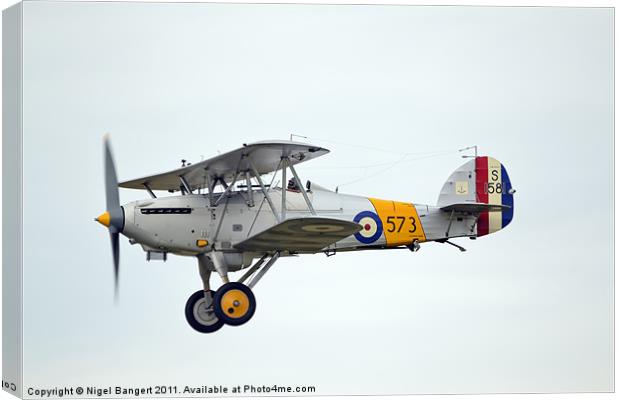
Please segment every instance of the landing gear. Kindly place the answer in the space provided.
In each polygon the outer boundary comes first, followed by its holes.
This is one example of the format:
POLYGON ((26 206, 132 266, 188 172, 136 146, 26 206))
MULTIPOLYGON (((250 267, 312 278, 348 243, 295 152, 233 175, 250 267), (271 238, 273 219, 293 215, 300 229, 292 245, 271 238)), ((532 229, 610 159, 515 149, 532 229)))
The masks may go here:
POLYGON ((219 320, 228 325, 238 326, 248 322, 254 314, 256 307, 256 300, 250 288, 243 284, 238 282, 229 282, 220 287, 216 293, 214 299, 214 312, 219 320))
POLYGON ((244 324, 250 320, 256 311, 256 301, 252 289, 271 267, 280 256, 279 252, 274 253, 265 264, 269 255, 265 254, 261 259, 244 274, 238 282, 229 282, 227 266, 224 261, 222 255, 212 251, 210 258, 204 254, 197 255, 200 275, 203 283, 203 289, 193 294, 186 303, 185 313, 188 323, 197 331, 203 333, 215 332, 225 324, 235 326, 244 324), (210 278, 212 270, 218 272, 224 283, 216 292, 210 289, 210 278), (243 284, 252 276, 254 276, 247 285, 243 284))
POLYGON ((203 333, 208 333, 215 332, 223 326, 224 322, 220 319, 219 319, 214 311, 214 299, 215 293, 211 290, 206 292, 203 290, 199 290, 189 297, 185 307, 185 315, 188 323, 197 331, 203 333))

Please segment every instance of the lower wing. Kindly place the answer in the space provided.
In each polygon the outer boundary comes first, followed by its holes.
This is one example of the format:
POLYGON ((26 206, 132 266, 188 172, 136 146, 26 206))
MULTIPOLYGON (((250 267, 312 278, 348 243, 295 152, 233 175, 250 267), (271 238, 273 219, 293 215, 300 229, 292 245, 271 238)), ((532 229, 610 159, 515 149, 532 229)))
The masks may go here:
POLYGON ((288 219, 268 229, 238 243, 233 246, 242 251, 318 251, 361 230, 361 225, 350 221, 319 217, 305 217, 288 219))

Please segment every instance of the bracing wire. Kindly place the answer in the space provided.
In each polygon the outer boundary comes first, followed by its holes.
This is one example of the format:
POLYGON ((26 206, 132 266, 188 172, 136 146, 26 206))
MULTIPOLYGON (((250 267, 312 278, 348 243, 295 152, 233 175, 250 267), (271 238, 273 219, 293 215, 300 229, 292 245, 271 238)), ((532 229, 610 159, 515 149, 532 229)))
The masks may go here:
POLYGON ((346 186, 352 184, 377 176, 384 173, 401 164, 410 162, 417 161, 424 159, 439 157, 449 155, 456 152, 455 151, 446 153, 420 157, 414 159, 410 159, 404 162, 404 157, 392 163, 387 167, 380 170, 356 179, 351 181, 346 182, 338 185, 338 187, 346 186))
POLYGON ((400 152, 372 146, 361 145, 354 143, 349 143, 314 137, 307 137, 313 141, 326 142, 380 152, 388 153, 400 156, 397 160, 393 161, 369 165, 313 167, 312 169, 364 169, 364 175, 355 179, 338 185, 337 187, 345 186, 369 179, 382 174, 390 170, 399 165, 418 161, 420 160, 457 154, 459 149, 430 151, 422 152, 400 152), (385 167, 368 174, 368 169, 376 168, 385 167))
MULTIPOLYGON (((413 157, 414 153, 405 154, 401 154, 402 157, 396 162, 401 163, 406 163, 423 159, 432 158, 456 153, 456 150, 445 150, 443 151, 439 151, 424 153, 416 153, 419 154, 425 154, 419 157, 411 158, 408 157, 413 157)), ((311 168, 315 170, 332 169, 352 169, 375 168, 387 166, 391 166, 395 161, 390 161, 376 164, 352 165, 342 166, 312 166, 311 168)))
POLYGON ((332 139, 327 139, 315 137, 306 137, 309 139, 316 141, 320 141, 348 146, 351 147, 363 148, 364 149, 393 154, 398 155, 421 155, 430 153, 434 153, 433 151, 419 152, 403 152, 392 150, 387 149, 374 146, 362 145, 356 143, 352 143, 330 140, 332 139))

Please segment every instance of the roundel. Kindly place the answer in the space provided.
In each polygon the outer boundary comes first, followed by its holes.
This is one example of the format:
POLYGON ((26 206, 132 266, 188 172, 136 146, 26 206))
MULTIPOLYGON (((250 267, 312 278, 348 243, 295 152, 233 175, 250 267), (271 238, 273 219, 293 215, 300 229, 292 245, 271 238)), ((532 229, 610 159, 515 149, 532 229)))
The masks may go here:
POLYGON ((362 229, 354 235, 357 240, 362 243, 369 244, 374 242, 378 240, 381 236, 383 232, 383 228, 382 223, 380 219, 375 213, 368 211, 364 211, 357 214, 354 218, 354 222, 362 225, 362 229))

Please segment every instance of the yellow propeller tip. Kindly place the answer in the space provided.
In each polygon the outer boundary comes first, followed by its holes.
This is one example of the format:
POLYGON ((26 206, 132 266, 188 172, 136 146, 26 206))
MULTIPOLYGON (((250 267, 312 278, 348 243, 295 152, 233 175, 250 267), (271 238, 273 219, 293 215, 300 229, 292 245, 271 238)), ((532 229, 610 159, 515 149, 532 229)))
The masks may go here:
POLYGON ((108 227, 110 226, 110 219, 111 221, 110 213, 107 211, 96 218, 94 220, 105 226, 108 227))

